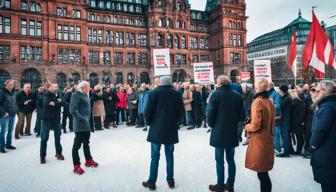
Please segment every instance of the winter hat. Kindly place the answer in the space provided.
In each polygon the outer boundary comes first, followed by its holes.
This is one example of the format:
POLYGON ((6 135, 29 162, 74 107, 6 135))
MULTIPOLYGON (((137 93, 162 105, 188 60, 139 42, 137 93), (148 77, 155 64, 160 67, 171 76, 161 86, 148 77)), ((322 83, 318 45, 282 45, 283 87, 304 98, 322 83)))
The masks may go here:
POLYGON ((286 85, 282 85, 282 87, 281 85, 279 89, 285 93, 289 92, 288 91, 288 86, 286 85))
POLYGON ((171 85, 172 83, 172 78, 169 76, 164 76, 160 77, 160 85, 162 86, 171 85))

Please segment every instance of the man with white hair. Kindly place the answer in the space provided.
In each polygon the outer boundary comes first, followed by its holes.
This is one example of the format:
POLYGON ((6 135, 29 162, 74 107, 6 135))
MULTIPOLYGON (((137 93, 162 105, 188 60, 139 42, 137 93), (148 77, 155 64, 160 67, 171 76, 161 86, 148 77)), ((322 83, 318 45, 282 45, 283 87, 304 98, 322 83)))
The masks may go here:
POLYGON ((85 167, 97 167, 98 163, 94 161, 91 155, 89 146, 90 140, 90 133, 91 129, 90 124, 91 108, 89 96, 90 89, 90 85, 87 81, 83 81, 78 84, 77 89, 73 94, 71 98, 69 108, 70 112, 73 117, 73 129, 75 133, 74 143, 72 150, 72 155, 74 168, 73 172, 77 174, 82 175, 84 172, 80 165, 80 159, 78 151, 81 147, 82 142, 83 146, 84 155, 86 160, 85 167))

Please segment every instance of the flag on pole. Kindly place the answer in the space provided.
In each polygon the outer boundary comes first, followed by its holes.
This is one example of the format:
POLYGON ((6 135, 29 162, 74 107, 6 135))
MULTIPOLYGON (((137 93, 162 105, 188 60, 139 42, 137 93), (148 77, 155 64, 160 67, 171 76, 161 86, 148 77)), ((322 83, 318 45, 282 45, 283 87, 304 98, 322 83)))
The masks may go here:
POLYGON ((335 69, 336 69, 336 65, 334 55, 333 47, 330 42, 325 32, 319 23, 314 12, 313 13, 313 18, 312 23, 309 34, 307 38, 307 41, 303 50, 302 59, 302 63, 304 68, 306 69, 309 65, 313 67, 314 69, 315 76, 318 78, 324 78, 325 70, 325 65, 331 66, 335 69))
POLYGON ((297 77, 297 56, 296 58, 297 54, 296 41, 296 32, 293 32, 291 40, 290 49, 290 51, 288 59, 288 65, 291 70, 292 70, 294 77, 297 77))

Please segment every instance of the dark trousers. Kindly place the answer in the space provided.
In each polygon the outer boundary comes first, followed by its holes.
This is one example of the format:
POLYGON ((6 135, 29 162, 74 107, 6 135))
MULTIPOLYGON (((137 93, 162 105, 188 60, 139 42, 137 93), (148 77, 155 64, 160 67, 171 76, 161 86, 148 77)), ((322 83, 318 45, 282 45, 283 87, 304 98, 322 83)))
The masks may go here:
POLYGON ((38 134, 40 134, 41 130, 41 122, 42 122, 41 118, 42 114, 41 115, 42 112, 41 111, 37 111, 37 113, 35 125, 34 132, 38 134))
POLYGON ((322 192, 336 192, 336 185, 327 185, 321 184, 321 186, 322 192))
POLYGON ((124 122, 126 121, 125 113, 125 109, 120 108, 118 107, 116 111, 116 124, 119 124, 120 122, 120 115, 121 117, 121 121, 124 122))
POLYGON ((67 123, 67 119, 69 119, 69 129, 72 133, 73 129, 73 120, 72 116, 69 112, 65 112, 63 113, 62 122, 62 128, 65 133, 66 131, 67 123))
POLYGON ((94 117, 94 125, 95 129, 102 129, 102 121, 100 116, 98 117, 94 117))
MULTIPOLYGON (((155 184, 157 180, 160 155, 161 144, 151 143, 151 159, 150 170, 150 174, 149 178, 147 182, 153 184, 155 184)), ((165 145, 165 150, 166 162, 167 168, 166 166, 167 176, 166 180, 169 181, 174 181, 174 145, 165 145)))
POLYGON ((297 142, 297 146, 296 153, 300 155, 302 154, 302 151, 304 143, 304 135, 302 134, 295 134, 297 142))
POLYGON ((192 109, 193 114, 194 122, 193 122, 195 126, 200 127, 202 124, 202 110, 200 105, 193 105, 193 111, 192 109))
POLYGON ((234 187, 235 178, 236 172, 236 167, 234 159, 235 152, 235 148, 215 148, 216 169, 217 175, 217 185, 218 185, 222 187, 228 186, 226 187, 234 187), (225 180, 224 154, 224 150, 226 153, 226 160, 228 164, 228 178, 226 183, 225 185, 225 180))
POLYGON ((40 152, 40 156, 46 156, 47 147, 47 143, 49 138, 49 134, 50 130, 54 130, 55 146, 56 150, 56 154, 61 154, 62 152, 62 147, 60 141, 61 132, 60 121, 58 120, 42 120, 41 129, 41 141, 40 152))
POLYGON ((309 152, 310 148, 311 133, 311 132, 310 128, 309 130, 306 130, 304 135, 305 145, 304 143, 304 148, 305 152, 309 152))
POLYGON ((105 116, 104 123, 104 127, 107 128, 108 128, 110 123, 114 122, 114 115, 110 114, 109 114, 105 116))
POLYGON ((25 134, 31 134, 31 125, 32 113, 24 113, 20 112, 18 115, 18 121, 16 125, 15 132, 15 137, 19 137, 19 135, 23 135, 23 130, 25 134), (25 124, 26 124, 25 129, 24 131, 23 129, 25 124))
POLYGON ((130 119, 129 117, 130 121, 129 124, 131 125, 135 125, 136 121, 137 117, 136 119, 137 113, 137 109, 129 109, 129 115, 130 119))
POLYGON ((73 145, 72 152, 73 164, 75 165, 79 165, 80 163, 80 159, 79 154, 78 152, 81 147, 82 143, 83 144, 83 148, 84 154, 86 161, 91 160, 92 158, 90 151, 90 145, 89 147, 90 139, 90 132, 75 132, 74 144, 73 145))
POLYGON ((140 113, 139 115, 139 119, 138 124, 140 127, 144 127, 145 125, 144 117, 143 113, 140 113))
POLYGON ((258 177, 259 181, 260 179, 260 191, 263 192, 271 192, 272 190, 272 184, 270 178, 268 174, 268 172, 259 172, 257 173, 258 177))

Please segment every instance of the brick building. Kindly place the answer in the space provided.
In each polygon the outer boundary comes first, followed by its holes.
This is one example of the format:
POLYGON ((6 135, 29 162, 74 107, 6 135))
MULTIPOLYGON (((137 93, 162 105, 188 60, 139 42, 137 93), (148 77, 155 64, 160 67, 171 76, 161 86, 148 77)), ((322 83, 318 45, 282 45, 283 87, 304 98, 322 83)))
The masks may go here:
POLYGON ((6 79, 11 78, 19 81, 21 86, 24 82, 31 82, 35 88, 47 80, 57 82, 62 87, 79 79, 87 79, 94 85, 100 81, 105 83, 138 82, 149 82, 153 75, 151 54, 153 48, 170 48, 171 66, 173 76, 175 81, 193 80, 192 62, 213 61, 215 68, 215 75, 222 74, 231 75, 234 80, 246 63, 246 31, 245 0, 208 0, 205 11, 191 10, 188 0, 0 0, 0 84, 6 79))

